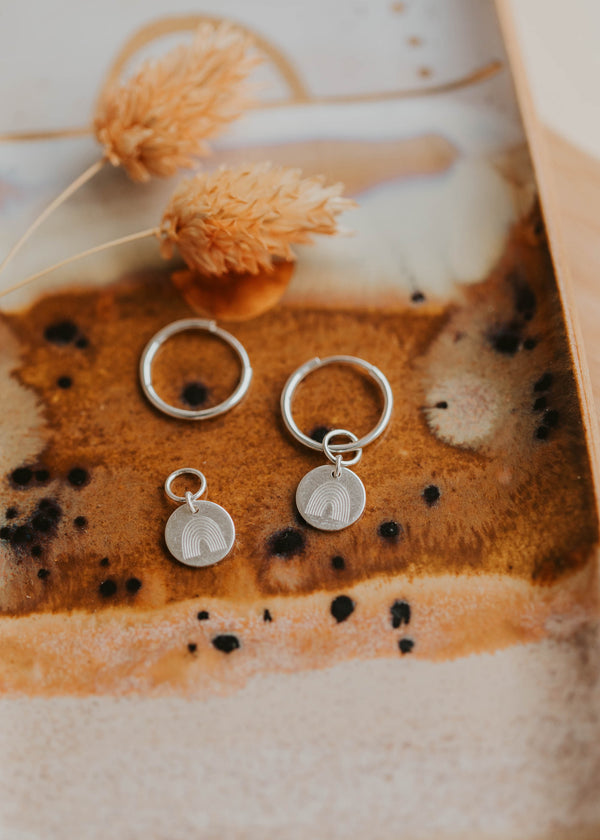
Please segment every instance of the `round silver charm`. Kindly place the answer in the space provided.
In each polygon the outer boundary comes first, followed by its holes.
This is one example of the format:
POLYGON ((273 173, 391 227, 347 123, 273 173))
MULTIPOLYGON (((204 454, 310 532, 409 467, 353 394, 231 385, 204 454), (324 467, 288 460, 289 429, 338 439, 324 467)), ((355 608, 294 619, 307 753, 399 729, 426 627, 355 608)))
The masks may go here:
POLYGON ((366 501, 366 493, 363 483, 357 475, 345 467, 341 467, 339 477, 335 477, 335 468, 328 464, 314 469, 304 476, 297 487, 296 500, 298 511, 306 522, 320 530, 335 531, 345 528, 357 521, 363 512, 366 501))
POLYGON ((183 505, 174 511, 167 522, 165 530, 165 540, 170 553, 180 562, 193 567, 204 567, 218 563, 230 552, 235 539, 235 526, 229 513, 219 505, 212 502, 195 500, 193 505, 198 509, 193 513, 188 505, 183 505))

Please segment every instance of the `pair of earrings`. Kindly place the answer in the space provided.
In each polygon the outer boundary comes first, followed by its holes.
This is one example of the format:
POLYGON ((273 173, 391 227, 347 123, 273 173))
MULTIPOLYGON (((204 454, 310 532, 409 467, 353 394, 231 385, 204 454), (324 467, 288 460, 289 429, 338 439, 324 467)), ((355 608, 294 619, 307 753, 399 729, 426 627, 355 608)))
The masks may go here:
MULTIPOLYGON (((303 477, 296 490, 296 502, 299 513, 307 523, 318 529, 328 531, 340 530, 356 522, 362 514, 366 503, 366 492, 361 479, 349 468, 360 462, 363 448, 380 436, 389 423, 393 407, 393 394, 387 378, 377 367, 362 359, 353 356, 337 355, 322 359, 314 358, 301 366, 289 377, 282 392, 280 403, 284 424, 294 438, 311 449, 323 452, 331 463, 313 469, 303 477), (378 384, 383 396, 383 410, 375 427, 360 439, 352 432, 342 429, 330 430, 319 443, 301 431, 293 417, 292 402, 297 387, 311 372, 330 364, 348 364, 364 370, 378 384), (349 441, 334 444, 332 439, 345 436, 349 441), (344 453, 353 455, 344 461, 344 453)), ((199 420, 212 418, 224 413, 239 403, 248 391, 252 378, 252 370, 246 349, 233 335, 218 327, 214 321, 193 318, 177 321, 161 329, 146 345, 140 361, 140 378, 143 391, 152 404, 167 415, 180 419, 199 420), (208 331, 228 344, 235 352, 242 367, 237 387, 225 401, 206 409, 192 410, 177 407, 165 402, 155 390, 152 379, 152 364, 158 350, 174 334, 193 329, 208 331)), ((223 559, 230 551, 235 541, 235 526, 229 513, 218 504, 200 499, 207 487, 206 479, 200 470, 185 467, 171 472, 165 483, 165 492, 171 500, 184 503, 170 516, 165 529, 165 540, 170 553, 183 564, 198 567, 213 565, 223 559), (172 490, 173 481, 185 473, 199 478, 200 486, 196 492, 178 496, 172 490)))

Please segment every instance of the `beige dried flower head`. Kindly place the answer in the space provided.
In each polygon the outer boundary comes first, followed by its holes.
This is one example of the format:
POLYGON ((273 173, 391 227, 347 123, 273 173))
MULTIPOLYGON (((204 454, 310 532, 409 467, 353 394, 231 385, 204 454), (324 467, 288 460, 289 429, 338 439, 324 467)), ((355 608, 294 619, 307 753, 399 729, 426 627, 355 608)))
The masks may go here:
POLYGON ((145 62, 132 78, 110 86, 103 94, 97 108, 94 123, 95 136, 103 146, 106 158, 115 166, 123 166, 134 181, 148 181, 152 176, 169 177, 179 168, 191 168, 194 164, 194 158, 208 153, 207 139, 216 134, 251 104, 249 88, 245 81, 249 73, 261 59, 251 51, 252 38, 226 22, 217 26, 206 23, 199 26, 191 44, 178 46, 159 60, 145 62))
POLYGON ((181 183, 167 206, 160 225, 161 253, 170 258, 176 245, 190 269, 206 275, 219 276, 229 272, 257 274, 261 269, 272 269, 274 260, 294 260, 291 244, 310 242, 313 233, 330 235, 341 232, 336 217, 343 211, 355 205, 353 201, 342 197, 343 185, 339 183, 325 188, 323 176, 302 178, 300 170, 262 163, 234 168, 221 167, 211 173, 201 173, 181 183))
POLYGON ((175 273, 172 279, 193 307, 231 318, 247 318, 264 311, 278 300, 290 279, 295 258, 291 245, 297 243, 310 243, 314 233, 329 235, 347 232, 339 227, 337 217, 342 212, 357 205, 354 201, 342 196, 343 185, 339 183, 325 187, 323 176, 302 178, 300 170, 265 163, 231 168, 223 166, 209 174, 201 173, 181 183, 168 204, 160 224, 98 245, 60 261, 0 292, 1 297, 63 266, 106 249, 152 236, 158 238, 162 256, 169 259, 177 248, 189 269, 175 273))

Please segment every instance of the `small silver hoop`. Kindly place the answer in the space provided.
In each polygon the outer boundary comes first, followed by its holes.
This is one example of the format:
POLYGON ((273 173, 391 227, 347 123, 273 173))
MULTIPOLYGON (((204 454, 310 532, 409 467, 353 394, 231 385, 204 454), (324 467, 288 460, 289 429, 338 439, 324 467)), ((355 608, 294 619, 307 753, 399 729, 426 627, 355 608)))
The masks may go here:
POLYGON ((328 445, 330 452, 335 454, 360 450, 380 436, 389 423, 393 407, 393 396, 390 384, 385 376, 377 367, 358 357, 339 355, 328 357, 324 359, 314 358, 302 365, 290 376, 285 385, 281 397, 280 404, 283 418, 286 428, 298 441, 315 450, 323 450, 323 444, 314 440, 300 430, 293 417, 291 407, 294 393, 298 385, 308 374, 321 367, 337 363, 353 365, 366 371, 377 384, 382 392, 384 400, 383 410, 379 420, 374 428, 367 434, 358 440, 354 439, 348 443, 328 445))
POLYGON ((248 355, 241 342, 228 332, 218 327, 214 321, 194 318, 175 321, 161 329, 150 339, 141 356, 139 368, 140 381, 145 395, 154 406, 166 414, 179 419, 197 420, 213 418, 231 409, 241 401, 249 388, 252 377, 252 369, 248 355), (218 337, 234 349, 241 363, 241 372, 239 381, 233 393, 226 399, 217 405, 202 410, 189 410, 170 405, 157 394, 152 382, 152 364, 158 350, 166 340, 176 334, 193 329, 208 331, 218 337))
POLYGON ((174 501, 179 502, 187 502, 190 507, 192 507, 192 503, 201 497, 205 492, 207 488, 206 478, 202 472, 193 468, 182 468, 174 471, 167 477, 164 485, 164 489, 167 496, 174 501), (172 492, 171 486, 174 480, 179 476, 188 474, 193 475, 200 479, 200 488, 192 495, 188 490, 184 496, 179 496, 172 492))
POLYGON ((329 441, 334 437, 341 435, 347 436, 352 442, 356 442, 358 439, 356 435, 344 429, 335 429, 328 432, 323 438, 322 447, 324 452, 328 459, 336 465, 336 473, 339 473, 341 467, 349 467, 355 465, 361 460, 362 454, 362 449, 358 449, 354 457, 343 461, 341 454, 337 454, 331 451, 329 441))

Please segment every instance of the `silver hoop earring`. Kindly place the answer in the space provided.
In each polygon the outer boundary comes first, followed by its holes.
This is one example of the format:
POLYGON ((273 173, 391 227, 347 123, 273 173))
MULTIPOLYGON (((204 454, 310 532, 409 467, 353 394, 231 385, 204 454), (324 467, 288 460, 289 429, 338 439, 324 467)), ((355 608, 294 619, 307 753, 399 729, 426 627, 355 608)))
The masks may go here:
POLYGON ((347 467, 357 465, 362 456, 362 449, 381 435, 389 423, 393 407, 393 396, 390 384, 385 376, 377 367, 357 357, 339 355, 323 359, 315 358, 301 366, 290 376, 284 387, 280 402, 284 423, 294 438, 314 450, 322 450, 334 467, 327 465, 315 468, 305 475, 298 485, 296 493, 296 503, 299 512, 306 522, 319 529, 329 531, 340 530, 356 522, 362 514, 366 503, 365 487, 359 477, 347 467), (294 420, 292 412, 292 400, 298 384, 310 373, 323 366, 339 363, 353 365, 366 371, 375 381, 382 391, 384 402, 383 411, 375 427, 360 439, 350 431, 342 429, 328 431, 321 444, 302 432, 294 420), (350 438, 348 443, 332 443, 332 439, 339 436, 350 438), (353 457, 343 461, 342 453, 355 453, 353 457))
POLYGON ((169 551, 179 561, 191 567, 203 567, 213 565, 225 558, 230 551, 235 541, 235 527, 232 518, 224 508, 213 502, 200 500, 207 487, 206 479, 201 471, 191 468, 184 468, 173 471, 167 478, 164 486, 165 492, 170 499, 184 503, 172 513, 165 527, 165 541, 169 551), (200 488, 194 493, 187 491, 184 496, 177 496, 171 489, 173 481, 180 475, 195 475, 200 481, 200 488))
POLYGON ((193 318, 175 321, 158 331, 147 344, 140 359, 139 372, 142 388, 147 398, 154 406, 167 415, 180 419, 195 420, 209 419, 224 413, 234 407, 242 400, 249 388, 253 374, 248 355, 241 342, 228 332, 218 327, 214 321, 193 318), (188 330, 198 330, 207 331, 218 337, 234 349, 241 364, 241 373, 237 386, 227 399, 217 405, 205 409, 197 410, 184 409, 168 404, 157 394, 152 381, 152 364, 159 348, 172 336, 188 330))

